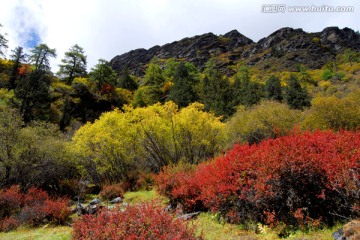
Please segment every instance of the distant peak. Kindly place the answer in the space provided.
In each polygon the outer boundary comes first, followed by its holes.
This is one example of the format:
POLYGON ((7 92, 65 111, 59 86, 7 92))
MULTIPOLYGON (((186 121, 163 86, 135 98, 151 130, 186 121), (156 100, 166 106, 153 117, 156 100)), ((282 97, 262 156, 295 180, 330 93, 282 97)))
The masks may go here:
POLYGON ((275 36, 287 37, 287 35, 294 33, 306 33, 300 28, 296 29, 289 27, 283 27, 285 28, 280 28, 280 29, 276 31, 271 34, 270 35, 270 36, 274 36, 277 35, 275 36))
POLYGON ((225 34, 224 33, 224 37, 230 38, 236 36, 234 37, 239 37, 243 36, 243 35, 239 33, 235 28, 234 30, 232 30, 228 32, 225 34))

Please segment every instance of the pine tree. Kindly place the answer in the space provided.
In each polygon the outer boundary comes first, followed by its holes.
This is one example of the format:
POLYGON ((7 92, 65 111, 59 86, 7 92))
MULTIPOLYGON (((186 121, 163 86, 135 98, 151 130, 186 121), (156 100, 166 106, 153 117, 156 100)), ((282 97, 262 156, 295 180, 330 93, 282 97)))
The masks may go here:
POLYGON ((310 107, 311 105, 310 101, 310 97, 306 89, 307 88, 302 88, 298 79, 295 75, 291 75, 289 80, 288 81, 285 94, 285 98, 288 105, 293 109, 302 109, 306 107, 310 107))
POLYGON ((86 76, 87 72, 86 69, 87 61, 83 48, 76 44, 70 48, 68 52, 65 52, 65 58, 60 61, 64 64, 59 65, 60 68, 57 74, 68 84, 71 84, 74 78, 78 77, 82 77, 86 76))
POLYGON ((46 44, 41 44, 37 46, 32 50, 31 49, 30 61, 35 67, 35 69, 40 70, 44 70, 46 71, 50 70, 50 65, 49 58, 52 57, 56 57, 56 50, 54 49, 49 48, 46 44))
POLYGON ((250 76, 249 71, 247 67, 241 66, 236 74, 233 89, 233 95, 234 93, 233 100, 233 106, 243 105, 247 106, 251 106, 256 104, 260 102, 261 98, 263 95, 263 86, 258 83, 252 82, 250 80, 250 76))
POLYGON ((214 68, 214 64, 210 61, 207 65, 207 67, 204 71, 206 75, 203 81, 202 98, 204 105, 206 111, 213 111, 216 115, 221 116, 227 117, 232 115, 235 111, 232 104, 233 102, 233 98, 232 89, 228 78, 222 76, 218 70, 214 68))
POLYGON ((28 123, 36 117, 41 118, 45 118, 46 113, 50 106, 50 97, 49 90, 51 82, 51 78, 46 71, 37 69, 28 74, 27 76, 19 81, 15 90, 15 96, 19 99, 21 103, 20 112, 22 116, 25 123, 28 123))
POLYGON ((132 76, 130 76, 127 66, 126 69, 125 67, 121 73, 120 72, 118 87, 130 90, 130 91, 134 91, 138 89, 138 85, 132 76))
MULTIPOLYGON (((0 56, 5 56, 5 51, 8 47, 7 43, 8 41, 5 37, 5 36, 0 33, 0 56)), ((1 23, 0 25, 0 29, 2 27, 1 23)))
POLYGON ((266 95, 267 99, 281 102, 283 99, 282 89, 280 81, 280 79, 274 76, 270 76, 266 82, 265 87, 266 95))
POLYGON ((160 88, 162 88, 164 83, 165 83, 165 78, 164 78, 162 69, 157 58, 153 58, 150 63, 148 68, 147 69, 145 74, 143 83, 142 85, 150 86, 154 86, 160 88))
POLYGON ((189 105, 191 103, 197 101, 198 97, 195 88, 198 83, 198 79, 196 75, 190 74, 189 70, 186 65, 186 64, 182 62, 177 67, 175 73, 173 77, 173 85, 170 89, 170 93, 168 99, 173 101, 180 107, 185 107, 189 105))
POLYGON ((16 85, 16 81, 18 77, 18 73, 20 66, 21 68, 21 63, 26 62, 27 56, 28 58, 27 54, 25 54, 22 47, 18 46, 18 47, 11 51, 14 53, 10 56, 13 63, 13 67, 10 75, 9 84, 9 90, 11 89, 15 89, 16 85))
POLYGON ((99 91, 100 91, 104 84, 111 84, 109 85, 114 86, 118 83, 118 78, 116 73, 112 68, 109 63, 109 62, 103 59, 99 59, 97 64, 95 66, 90 73, 90 80, 96 83, 97 89, 99 91))

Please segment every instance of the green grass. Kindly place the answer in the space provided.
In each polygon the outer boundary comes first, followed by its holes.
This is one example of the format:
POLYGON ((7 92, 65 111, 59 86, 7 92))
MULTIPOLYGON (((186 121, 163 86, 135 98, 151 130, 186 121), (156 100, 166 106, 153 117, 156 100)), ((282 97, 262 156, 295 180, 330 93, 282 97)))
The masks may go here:
MULTIPOLYGON (((207 240, 228 240, 234 239, 255 240, 279 240, 285 238, 279 238, 276 230, 268 228, 269 227, 259 226, 259 228, 261 233, 256 235, 254 231, 244 230, 241 226, 227 223, 220 223, 217 219, 216 215, 208 213, 201 213, 197 218, 189 223, 190 226, 195 226, 197 229, 196 233, 199 237, 201 235, 207 240)), ((285 239, 299 240, 309 239, 307 240, 333 240, 332 233, 338 230, 342 225, 338 225, 332 228, 328 228, 321 230, 316 230, 305 232, 300 230, 295 232, 285 239)))
POLYGON ((228 240, 235 239, 242 239, 247 240, 254 239, 258 239, 256 234, 245 230, 241 230, 240 226, 226 223, 224 224, 218 222, 215 215, 208 213, 201 213, 196 219, 190 222, 190 226, 195 226, 197 229, 196 235, 201 235, 207 240, 213 240, 230 239, 228 240))
POLYGON ((71 227, 59 226, 49 226, 47 227, 41 227, 37 228, 23 227, 18 228, 16 231, 11 231, 7 233, 0 233, 0 239, 3 240, 67 240, 71 239, 71 233, 72 229, 71 227))
POLYGON ((130 204, 136 204, 136 203, 152 201, 152 200, 159 199, 163 202, 167 202, 167 199, 158 194, 156 190, 153 189, 153 190, 148 191, 144 190, 133 192, 126 192, 124 195, 124 202, 126 202, 130 204))
POLYGON ((342 225, 338 225, 331 228, 328 228, 310 231, 308 232, 298 231, 288 237, 287 239, 291 239, 296 240, 304 239, 321 240, 333 240, 332 233, 336 231, 342 227, 342 225))

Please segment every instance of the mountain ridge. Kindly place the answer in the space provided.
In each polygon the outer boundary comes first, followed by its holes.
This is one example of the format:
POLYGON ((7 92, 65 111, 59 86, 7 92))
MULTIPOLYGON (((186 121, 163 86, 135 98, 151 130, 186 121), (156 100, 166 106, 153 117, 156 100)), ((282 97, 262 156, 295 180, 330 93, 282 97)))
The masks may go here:
POLYGON ((174 58, 180 60, 185 60, 192 63, 202 71, 205 67, 205 63, 212 58, 217 59, 216 66, 225 74, 230 75, 234 73, 233 67, 240 63, 251 66, 256 66, 263 69, 271 68, 276 71, 277 70, 286 69, 292 71, 297 70, 297 65, 302 64, 312 69, 320 68, 326 63, 335 59, 336 55, 347 48, 358 51, 360 50, 360 35, 350 28, 328 27, 319 32, 306 32, 300 28, 295 29, 288 27, 283 27, 256 42, 242 34, 236 30, 232 30, 222 35, 216 35, 211 32, 191 37, 187 37, 161 46, 157 45, 147 49, 142 48, 136 49, 120 55, 116 56, 109 62, 115 71, 120 72, 126 67, 131 74, 140 77, 144 75, 147 64, 155 57, 162 59, 174 58))

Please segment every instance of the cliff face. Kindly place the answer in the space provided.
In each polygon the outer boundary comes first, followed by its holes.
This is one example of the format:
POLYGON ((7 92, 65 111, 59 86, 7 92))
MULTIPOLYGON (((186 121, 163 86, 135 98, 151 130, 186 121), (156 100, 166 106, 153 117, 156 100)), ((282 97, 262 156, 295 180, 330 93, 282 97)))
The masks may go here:
POLYGON ((127 66, 131 74, 138 76, 143 76, 147 65, 154 56, 163 59, 174 58, 191 62, 201 70, 203 70, 207 61, 213 57, 218 60, 216 66, 226 74, 232 74, 230 66, 234 66, 241 61, 243 63, 265 69, 270 67, 274 70, 286 69, 291 71, 296 69, 299 64, 303 64, 310 68, 320 68, 325 63, 335 59, 335 55, 348 48, 358 51, 360 50, 360 35, 349 28, 340 29, 337 27, 329 27, 320 32, 314 33, 305 33, 302 29, 282 28, 255 43, 250 39, 235 30, 219 36, 209 33, 184 39, 160 46, 155 46, 149 49, 136 49, 113 58, 110 62, 114 70, 119 71, 127 66))

